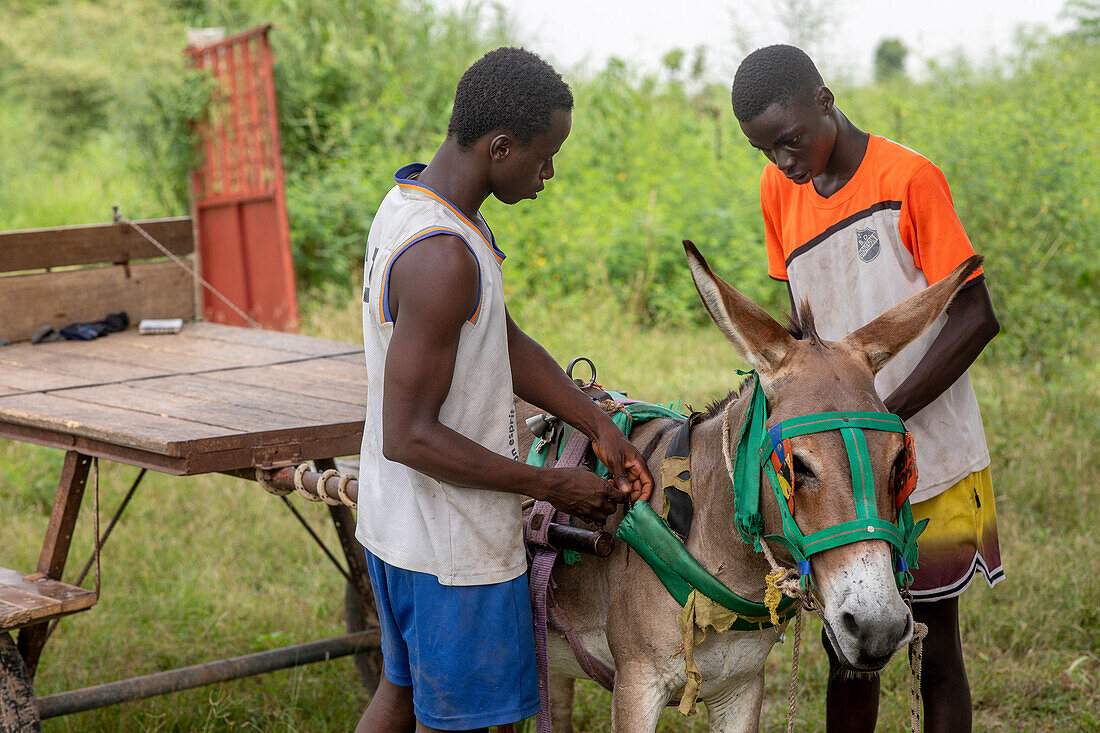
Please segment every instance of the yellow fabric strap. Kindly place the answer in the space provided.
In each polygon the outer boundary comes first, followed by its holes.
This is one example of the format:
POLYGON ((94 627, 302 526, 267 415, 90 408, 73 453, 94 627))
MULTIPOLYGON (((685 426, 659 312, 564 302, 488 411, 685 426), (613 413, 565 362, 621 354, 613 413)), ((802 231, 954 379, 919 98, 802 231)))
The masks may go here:
MULTIPOLYGON (((662 465, 662 478, 664 482, 664 487, 676 488, 691 497, 690 458, 683 456, 665 456, 662 465), (687 479, 680 478, 680 473, 688 472, 687 479)), ((662 519, 668 520, 668 514, 670 509, 668 496, 666 492, 661 515, 662 519)))
POLYGON ((694 660, 694 648, 705 641, 708 627, 719 633, 728 631, 739 618, 757 622, 765 619, 744 617, 711 600, 693 589, 677 617, 677 622, 682 634, 685 663, 686 682, 678 709, 680 713, 686 716, 693 715, 701 686, 702 676, 694 660))

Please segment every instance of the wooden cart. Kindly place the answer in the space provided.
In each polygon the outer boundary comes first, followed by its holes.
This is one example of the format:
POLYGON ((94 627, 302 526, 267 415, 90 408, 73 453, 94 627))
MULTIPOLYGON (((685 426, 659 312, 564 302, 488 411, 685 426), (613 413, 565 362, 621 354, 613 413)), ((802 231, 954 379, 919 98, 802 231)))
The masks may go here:
POLYGON ((0 569, 0 733, 39 729, 39 719, 353 653, 365 685, 373 691, 380 669, 379 635, 364 555, 353 535, 354 517, 348 506, 328 506, 346 561, 350 635, 38 698, 32 694, 32 680, 51 626, 61 616, 91 608, 96 593, 79 586, 86 571, 73 583, 63 582, 70 543, 94 459, 105 459, 182 477, 218 471, 252 478, 257 469, 276 469, 313 461, 319 469, 333 468, 335 458, 359 453, 366 394, 361 346, 290 334, 197 322, 195 278, 180 264, 193 264, 193 237, 189 218, 136 222, 172 253, 167 256, 127 223, 1 233, 0 243, 0 293, 0 336, 16 342, 0 348, 0 437, 63 449, 66 454, 37 568, 0 569), (141 318, 181 317, 188 321, 177 335, 139 335, 135 327, 94 340, 31 344, 27 339, 42 325, 95 321, 124 310, 135 326, 141 318))

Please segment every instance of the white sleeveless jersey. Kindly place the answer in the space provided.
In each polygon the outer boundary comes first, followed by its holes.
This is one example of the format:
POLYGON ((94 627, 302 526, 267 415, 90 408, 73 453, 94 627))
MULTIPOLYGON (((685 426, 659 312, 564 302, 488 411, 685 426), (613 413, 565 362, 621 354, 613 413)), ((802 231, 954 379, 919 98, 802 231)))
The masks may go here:
MULTIPOLYGON (((440 422, 492 451, 512 459, 518 458, 501 263, 504 258, 481 216, 473 223, 434 190, 410 178, 426 166, 412 163, 395 173, 396 186, 387 194, 375 217, 368 236, 363 303, 364 350, 367 375, 367 409, 360 460, 357 539, 375 555, 394 566, 435 575, 443 585, 479 585, 513 580, 527 570, 522 536, 520 495, 510 493, 460 487, 442 482, 385 458, 382 453, 382 410, 386 356, 394 326, 388 306, 390 268, 399 256, 412 245, 433 246, 430 237, 445 233, 460 237, 477 259, 479 270, 479 299, 476 307, 463 324, 450 391, 440 410, 440 422)), ((431 273, 424 273, 423 287, 432 288, 431 273)))

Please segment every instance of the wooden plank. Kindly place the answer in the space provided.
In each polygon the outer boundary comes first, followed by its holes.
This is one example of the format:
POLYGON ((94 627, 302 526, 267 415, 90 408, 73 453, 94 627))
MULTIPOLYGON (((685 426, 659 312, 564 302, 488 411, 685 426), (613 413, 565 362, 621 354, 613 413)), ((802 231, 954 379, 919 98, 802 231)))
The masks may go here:
POLYGON ((95 591, 48 578, 30 579, 23 573, 7 568, 0 568, 0 599, 17 605, 23 604, 29 607, 40 607, 48 603, 55 604, 59 610, 67 611, 86 607, 88 596, 95 597, 95 591), (11 591, 12 595, 5 595, 6 591, 11 591), (19 598, 26 599, 20 602, 19 598))
POLYGON ((186 324, 181 336, 188 338, 197 338, 223 342, 261 346, 285 352, 292 352, 304 355, 319 356, 357 354, 362 361, 362 345, 353 344, 290 333, 225 325, 204 321, 186 324))
POLYGON ((345 387, 352 386, 362 389, 365 396, 366 382, 365 364, 360 360, 348 361, 335 357, 323 357, 306 362, 297 362, 275 365, 269 368, 275 373, 291 375, 299 375, 321 380, 345 387))
POLYGON ((16 392, 38 391, 63 388, 81 385, 89 383, 89 379, 84 375, 62 374, 48 371, 40 367, 7 364, 2 362, 2 357, 6 354, 5 350, 0 349, 0 394, 10 394, 16 392))
POLYGON ((194 291, 191 276, 173 261, 131 264, 127 267, 121 266, 95 267, 30 275, 9 276, 0 280, 0 335, 13 341, 28 340, 38 327, 49 324, 62 328, 74 322, 98 321, 112 312, 126 311, 133 323, 145 318, 180 318, 189 319, 194 317, 194 291))
POLYGON ((0 603, 9 613, 0 613, 0 630, 7 630, 17 627, 9 624, 9 620, 14 616, 24 623, 34 618, 48 617, 50 610, 60 610, 61 602, 54 599, 18 588, 0 585, 0 603))
MULTIPOLYGON (((190 475, 208 472, 237 470, 254 466, 258 447, 292 444, 296 448, 301 460, 357 455, 361 448, 363 420, 356 420, 345 424, 312 428, 296 431, 286 431, 280 435, 248 436, 250 445, 231 445, 230 440, 239 443, 245 442, 235 438, 213 441, 196 442, 187 446, 186 473, 190 475)), ((299 461, 295 460, 285 464, 290 465, 299 461)))
POLYGON ((322 414, 330 424, 364 418, 365 408, 363 404, 352 404, 322 397, 311 397, 304 401, 299 395, 280 390, 238 382, 230 382, 210 378, 206 375, 186 375, 144 380, 139 384, 143 389, 167 392, 171 394, 201 398, 231 406, 252 408, 261 407, 272 412, 293 416, 302 416, 312 419, 322 414))
MULTIPOLYGON (((244 347, 225 346, 222 350, 212 347, 205 350, 194 348, 186 349, 187 343, 179 341, 172 335, 141 336, 133 328, 126 332, 113 334, 90 341, 68 341, 49 344, 47 353, 56 354, 59 359, 66 360, 72 356, 97 362, 105 373, 111 373, 112 367, 121 374, 135 364, 151 373, 143 376, 186 374, 245 366, 265 365, 281 358, 278 352, 241 351, 244 347)), ((102 381, 120 382, 133 377, 121 377, 102 381)), ((302 358, 292 353, 289 358, 302 358)))
MULTIPOLYGON (((142 336, 134 328, 90 341, 65 341, 35 345, 22 343, 0 349, 0 394, 61 389, 69 387, 109 384, 170 374, 194 374, 246 366, 261 366, 286 362, 316 363, 316 359, 298 352, 287 352, 244 344, 204 339, 185 339, 178 335, 142 336)), ((338 359, 343 363, 343 357, 320 357, 326 361, 317 367, 326 374, 339 376, 341 382, 351 379, 362 381, 361 369, 357 370, 362 356, 352 356, 351 367, 333 370, 331 364, 338 359)))
POLYGON ((180 456, 180 444, 198 440, 233 435, 238 431, 211 425, 89 403, 64 397, 62 393, 36 393, 0 397, 0 420, 70 435, 84 437, 170 456, 180 456))
MULTIPOLYGON (((303 361, 315 358, 330 358, 325 354, 309 354, 284 350, 274 344, 240 343, 231 341, 189 337, 189 333, 195 324, 187 324, 182 334, 164 335, 140 335, 134 328, 111 336, 111 340, 98 339, 92 342, 82 342, 89 346, 96 345, 100 347, 96 352, 101 358, 139 363, 152 366, 162 363, 154 360, 165 354, 184 361, 174 371, 190 373, 228 367, 265 365, 293 361, 303 361)), ((347 353, 349 347, 343 346, 340 353, 347 353)))
POLYGON ((94 408, 100 406, 117 408, 133 414, 151 415, 219 427, 228 432, 243 432, 256 433, 274 430, 286 430, 331 424, 338 421, 327 418, 322 410, 310 411, 305 410, 292 414, 271 411, 259 406, 233 405, 199 396, 147 389, 142 382, 70 389, 55 394, 71 400, 79 400, 94 408))
POLYGON ((18 370, 37 370, 43 373, 41 382, 33 387, 33 391, 74 386, 116 382, 170 374, 170 370, 163 368, 157 369, 134 363, 125 363, 103 360, 81 354, 80 345, 95 342, 62 342, 36 345, 18 344, 0 350, 0 367, 8 367, 7 374, 12 379, 23 378, 22 383, 34 385, 33 381, 20 374, 18 370))
MULTIPOLYGON (((7 272, 90 264, 113 263, 165 257, 163 253, 127 224, 101 224, 0 232, 0 272, 7 272)), ((193 253, 194 247, 191 220, 188 216, 162 219, 136 221, 146 232, 178 257, 193 253)))
POLYGON ((365 410, 366 402, 365 372, 357 380, 350 375, 348 379, 341 381, 334 381, 316 376, 307 370, 288 370, 284 368, 291 365, 277 365, 260 368, 252 368, 210 373, 203 376, 214 380, 257 386, 277 390, 286 394, 288 399, 308 402, 314 399, 321 398, 338 401, 360 406, 365 410))

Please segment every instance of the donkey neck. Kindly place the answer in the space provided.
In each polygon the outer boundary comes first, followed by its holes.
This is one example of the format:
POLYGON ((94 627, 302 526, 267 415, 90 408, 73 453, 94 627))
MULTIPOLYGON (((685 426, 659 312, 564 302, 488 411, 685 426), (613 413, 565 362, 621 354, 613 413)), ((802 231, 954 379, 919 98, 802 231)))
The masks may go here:
MULTIPOLYGON (((734 522, 734 497, 723 454, 724 413, 726 408, 722 407, 693 427, 691 444, 692 497, 695 511, 687 548, 708 570, 732 590, 752 601, 763 600, 764 580, 768 567, 763 557, 741 539, 734 522)), ((747 416, 752 389, 743 389, 740 395, 730 398, 728 428, 731 432, 731 460, 736 461, 736 436, 747 416)))

